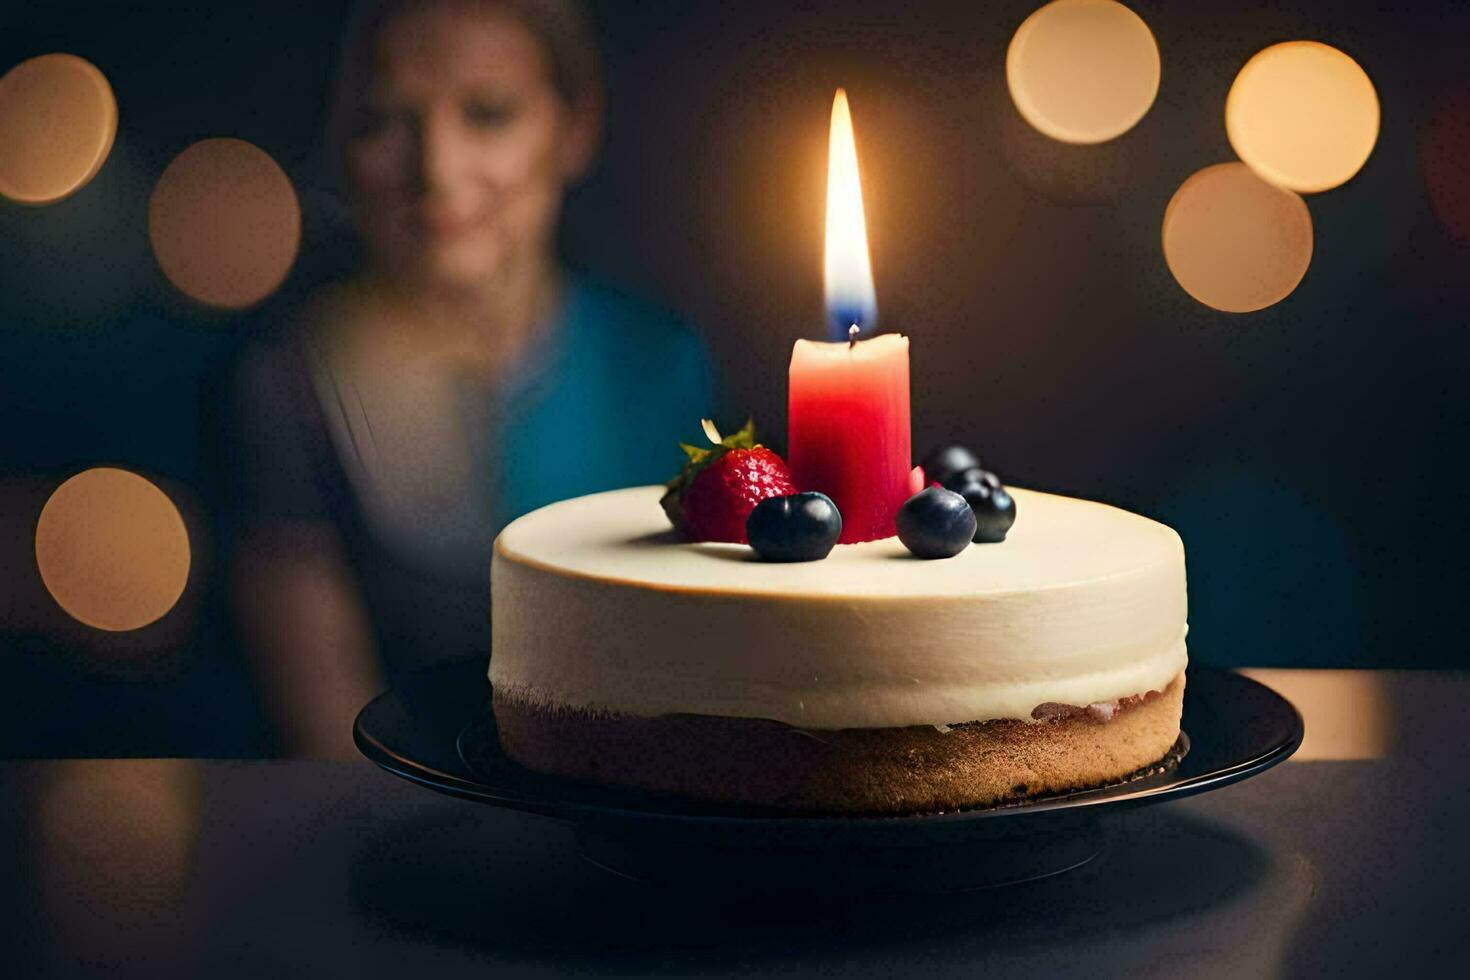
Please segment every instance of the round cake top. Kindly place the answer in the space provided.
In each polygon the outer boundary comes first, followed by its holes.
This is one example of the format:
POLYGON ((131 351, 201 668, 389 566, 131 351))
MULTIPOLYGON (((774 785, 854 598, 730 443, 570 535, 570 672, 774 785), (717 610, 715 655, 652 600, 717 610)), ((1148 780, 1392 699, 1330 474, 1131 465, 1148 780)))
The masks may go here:
POLYGON ((500 557, 557 572, 655 589, 706 591, 790 598, 849 598, 979 596, 1064 587, 1134 573, 1152 564, 1178 562, 1183 546, 1172 528, 1132 513, 1100 503, 1021 489, 1009 489, 1017 503, 1017 520, 1003 543, 972 545, 953 558, 929 561, 914 558, 896 538, 836 547, 825 560, 797 563, 763 563, 744 545, 684 541, 672 531, 658 503, 661 487, 637 487, 554 503, 517 519, 504 530, 495 544, 500 557))
POLYGON ((661 487, 643 487, 575 498, 526 514, 501 532, 493 559, 491 680, 499 694, 535 705, 646 717, 675 713, 770 719, 805 728, 890 727, 1032 717, 1033 708, 1049 702, 1083 706, 1164 688, 1185 669, 1186 594, 1182 543, 1168 527, 1110 506, 1016 489, 1017 519, 1004 543, 972 545, 955 557, 929 561, 912 558, 897 539, 838 546, 825 560, 791 564, 763 563, 744 545, 683 542, 672 532, 658 503, 661 487))

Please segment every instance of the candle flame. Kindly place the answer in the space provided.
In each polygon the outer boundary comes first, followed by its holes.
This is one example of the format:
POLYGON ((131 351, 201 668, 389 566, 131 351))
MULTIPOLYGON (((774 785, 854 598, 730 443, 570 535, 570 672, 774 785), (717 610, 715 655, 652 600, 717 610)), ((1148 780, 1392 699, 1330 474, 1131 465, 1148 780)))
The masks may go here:
POLYGON ((865 332, 875 326, 877 309, 867 237, 860 178, 851 115, 845 90, 838 88, 834 99, 829 141, 824 267, 825 297, 830 337, 834 340, 848 340, 850 328, 855 325, 865 332))

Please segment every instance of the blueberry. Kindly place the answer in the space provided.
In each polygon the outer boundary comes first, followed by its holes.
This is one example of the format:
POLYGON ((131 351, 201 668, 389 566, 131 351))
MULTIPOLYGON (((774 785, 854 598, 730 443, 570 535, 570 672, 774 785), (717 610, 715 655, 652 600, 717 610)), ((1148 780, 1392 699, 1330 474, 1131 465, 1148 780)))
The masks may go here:
POLYGON ((951 557, 966 549, 977 529, 975 515, 963 496, 945 489, 931 486, 914 495, 902 505, 896 517, 898 536, 911 553, 920 558, 931 559, 951 557))
POLYGON ((998 476, 994 473, 983 469, 977 466, 969 468, 953 475, 949 479, 942 482, 945 488, 957 492, 963 493, 963 488, 970 483, 979 483, 984 484, 994 489, 1002 489, 1002 484, 998 476))
POLYGON ((957 492, 968 502, 976 520, 976 529, 972 540, 977 543, 997 543, 1004 540, 1016 517, 1016 507, 1013 497, 1002 487, 993 487, 984 482, 974 481, 959 488, 957 492))
POLYGON ((774 562, 799 562, 820 560, 829 554, 841 534, 842 524, 841 516, 834 502, 822 493, 807 492, 768 498, 758 503, 747 518, 746 531, 749 543, 762 560, 774 562))
POLYGON ((980 467, 980 461, 971 450, 959 445, 950 445, 938 449, 932 452, 923 460, 922 464, 927 481, 945 484, 953 475, 972 468, 980 467))

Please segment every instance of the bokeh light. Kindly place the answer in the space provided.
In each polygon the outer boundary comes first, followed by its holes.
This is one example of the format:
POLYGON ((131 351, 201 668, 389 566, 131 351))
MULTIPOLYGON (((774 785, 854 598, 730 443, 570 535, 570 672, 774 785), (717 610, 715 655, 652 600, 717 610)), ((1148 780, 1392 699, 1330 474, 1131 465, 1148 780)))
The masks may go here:
POLYGON ((1132 10, 1113 0, 1055 0, 1028 16, 1014 35, 1007 52, 1006 73, 1011 95, 1022 116, 1037 130, 1055 139, 1072 143, 1099 143, 1115 138, 1134 126, 1151 107, 1159 86, 1161 58, 1150 28, 1132 10))
POLYGON ((210 138, 191 145, 171 162, 158 181, 149 203, 149 237, 160 268, 177 289, 203 304, 224 309, 242 309, 262 301, 281 285, 296 258, 301 238, 301 213, 298 198, 289 178, 267 153, 246 141, 230 138, 210 138))
POLYGON ((1317 192, 1336 187, 1353 177, 1368 159, 1378 136, 1380 113, 1377 95, 1366 73, 1351 57, 1330 46, 1314 41, 1293 41, 1270 46, 1253 56, 1238 74, 1227 97, 1225 128, 1237 155, 1266 179, 1299 192, 1317 192))
POLYGON ((40 205, 56 202, 79 190, 97 174, 112 148, 117 128, 117 106, 112 89, 102 72, 86 60, 70 54, 57 53, 38 56, 18 64, 0 78, 0 195, 20 203, 40 205))
POLYGON ((1454 93, 1444 100, 1431 119, 1425 136, 1423 150, 1423 169, 1432 209, 1447 230, 1461 241, 1470 242, 1470 87, 1454 93))
POLYGON ((60 606, 76 620, 104 631, 136 630, 163 617, 183 594, 190 566, 190 543, 182 517, 170 498, 148 480, 127 470, 105 467, 87 470, 67 480, 51 495, 41 513, 35 533, 36 562, 45 587, 60 606))
POLYGON ((1299 195, 1263 180, 1242 163, 1224 163, 1206 167, 1185 180, 1166 207, 1161 237, 1168 268, 1182 287, 1199 302, 1224 312, 1251 312, 1272 305, 1289 295, 1302 280, 1310 263, 1313 247, 1312 221, 1305 203, 1299 195))

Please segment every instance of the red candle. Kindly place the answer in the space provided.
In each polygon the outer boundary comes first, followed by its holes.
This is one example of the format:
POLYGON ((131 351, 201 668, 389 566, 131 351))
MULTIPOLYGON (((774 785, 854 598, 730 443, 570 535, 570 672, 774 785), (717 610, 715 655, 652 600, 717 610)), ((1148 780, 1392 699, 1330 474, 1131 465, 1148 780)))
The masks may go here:
POLYGON ((912 493, 908 338, 890 334, 859 342, 858 335, 876 321, 876 307, 853 126, 845 92, 839 88, 834 99, 829 140, 824 280, 829 328, 836 343, 795 342, 789 372, 788 460, 796 485, 803 491, 820 491, 832 498, 842 515, 841 543, 854 543, 894 536, 896 511, 912 493))
POLYGON ((795 341, 789 372, 788 459, 795 483, 801 491, 819 491, 831 497, 843 517, 841 543, 856 543, 895 535, 894 515, 910 494, 911 459, 908 338, 891 334, 853 344, 795 341))

